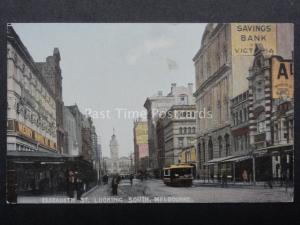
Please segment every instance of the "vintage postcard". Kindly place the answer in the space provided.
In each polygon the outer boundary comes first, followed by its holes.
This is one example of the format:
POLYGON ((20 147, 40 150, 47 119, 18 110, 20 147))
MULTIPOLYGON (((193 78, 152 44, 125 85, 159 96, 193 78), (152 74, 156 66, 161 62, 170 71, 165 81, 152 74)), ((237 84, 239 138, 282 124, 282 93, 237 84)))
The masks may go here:
POLYGON ((294 202, 294 27, 292 23, 263 23, 11 23, 7 25, 7 193, 6 200, 8 204, 47 203, 65 204, 150 203, 294 202))

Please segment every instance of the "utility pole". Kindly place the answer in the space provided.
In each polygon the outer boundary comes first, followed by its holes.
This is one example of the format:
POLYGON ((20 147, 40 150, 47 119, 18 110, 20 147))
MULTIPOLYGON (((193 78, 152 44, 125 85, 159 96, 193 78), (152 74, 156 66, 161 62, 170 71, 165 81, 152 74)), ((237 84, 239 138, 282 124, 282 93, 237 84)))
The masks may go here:
POLYGON ((256 164, 255 159, 255 148, 256 147, 252 146, 251 155, 252 153, 252 165, 253 179, 253 185, 256 185, 256 167, 255 162, 256 164))

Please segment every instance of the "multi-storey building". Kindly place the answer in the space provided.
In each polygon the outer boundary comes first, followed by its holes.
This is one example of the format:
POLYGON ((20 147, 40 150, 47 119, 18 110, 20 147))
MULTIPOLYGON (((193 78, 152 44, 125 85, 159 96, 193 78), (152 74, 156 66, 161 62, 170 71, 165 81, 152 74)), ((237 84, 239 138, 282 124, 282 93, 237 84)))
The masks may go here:
POLYGON ((162 91, 159 91, 156 96, 148 97, 145 102, 144 106, 147 110, 148 132, 149 157, 149 167, 154 170, 155 175, 159 175, 158 163, 157 142, 156 128, 156 124, 161 115, 167 114, 166 113, 173 104, 191 104, 193 97, 193 84, 191 83, 188 84, 188 87, 180 86, 176 87, 176 83, 172 83, 171 88, 171 92, 164 97, 162 91))
MULTIPOLYGON (((265 174, 272 174, 274 178, 280 178, 286 176, 291 180, 293 177, 293 162, 294 136, 293 132, 294 124, 294 88, 293 53, 293 45, 290 45, 293 41, 293 30, 290 30, 289 35, 283 36, 288 44, 280 56, 268 54, 262 45, 256 45, 255 54, 253 65, 250 70, 249 79, 249 109, 250 143, 253 149, 253 153, 256 167, 256 180, 260 180, 264 179, 265 174)), ((291 29, 293 25, 285 25, 291 29)))
POLYGON ((60 166, 51 166, 48 162, 59 162, 63 161, 57 151, 56 118, 56 112, 55 95, 38 69, 30 54, 12 27, 8 25, 7 34, 7 124, 7 145, 8 167, 16 172, 18 187, 18 191, 37 190, 43 191, 44 190, 57 188, 59 180, 60 173, 56 171, 60 166))
POLYGON ((127 175, 131 173, 131 161, 129 157, 122 156, 124 157, 120 157, 118 161, 119 163, 119 171, 120 175, 127 175))
MULTIPOLYGON (((200 49, 193 59, 195 64, 196 77, 196 91, 194 95, 196 99, 197 112, 203 112, 203 118, 197 118, 197 147, 199 158, 199 172, 202 177, 215 177, 217 173, 224 172, 232 174, 234 171, 234 166, 222 163, 235 155, 234 148, 234 142, 231 131, 232 115, 230 110, 240 108, 236 106, 231 107, 233 103, 232 100, 248 91, 249 87, 248 74, 253 62, 255 51, 255 44, 263 44, 266 54, 271 55, 288 53, 293 44, 290 38, 293 34, 290 24, 269 24, 265 23, 233 24, 219 24, 214 23, 208 24, 203 35, 200 49), (206 117, 207 112, 211 113, 211 118, 206 117)), ((251 134, 251 121, 249 130, 251 134)), ((248 102, 250 103, 250 96, 248 102)))
POLYGON ((113 132, 113 134, 110 141, 110 146, 111 162, 111 173, 119 173, 120 169, 119 168, 119 151, 118 147, 119 147, 116 137, 116 136, 113 132))
POLYGON ((64 106, 62 95, 62 78, 60 64, 61 57, 60 56, 59 50, 58 48, 54 48, 53 55, 46 58, 46 62, 39 62, 35 63, 36 66, 54 94, 56 107, 56 118, 57 140, 57 148, 58 152, 63 153, 64 153, 63 146, 64 148, 64 131, 63 126, 64 128, 63 117, 63 104, 64 106))
MULTIPOLYGON (((66 107, 68 110, 72 115, 75 120, 75 129, 72 131, 68 131, 67 137, 68 136, 69 138, 70 134, 68 133, 72 133, 75 132, 75 135, 72 141, 74 143, 69 143, 68 146, 68 154, 70 154, 74 156, 78 156, 82 154, 82 129, 84 118, 83 114, 80 111, 77 105, 75 104, 76 105, 66 106, 66 107)), ((71 116, 67 111, 66 114, 63 116, 66 117, 71 116)), ((67 117, 66 120, 68 121, 67 117)), ((73 121, 72 117, 71 120, 73 121)), ((65 129, 68 130, 68 129, 69 128, 65 129)))
POLYGON ((163 137, 164 137, 164 167, 168 166, 172 164, 180 163, 179 157, 179 153, 184 149, 182 148, 190 147, 195 145, 196 125, 196 109, 195 105, 188 105, 185 104, 181 105, 174 105, 167 111, 167 115, 163 121, 164 133, 163 137))
POLYGON ((143 121, 140 119, 136 119, 138 120, 134 121, 134 159, 135 171, 136 173, 141 170, 143 171, 147 169, 147 167, 141 167, 140 161, 145 158, 149 159, 148 158, 149 154, 148 145, 148 126, 147 121, 143 121))
POLYGON ((82 131, 81 129, 82 135, 82 153, 83 159, 91 163, 92 163, 93 146, 92 135, 92 121, 91 117, 84 117, 82 127, 82 131))
POLYGON ((78 156, 81 151, 81 146, 79 146, 79 142, 81 143, 81 141, 79 141, 77 135, 76 133, 78 132, 77 128, 77 124, 76 119, 71 111, 69 107, 64 106, 64 114, 63 112, 64 120, 63 118, 64 126, 64 139, 65 137, 64 145, 65 143, 64 149, 64 153, 71 156, 78 156))

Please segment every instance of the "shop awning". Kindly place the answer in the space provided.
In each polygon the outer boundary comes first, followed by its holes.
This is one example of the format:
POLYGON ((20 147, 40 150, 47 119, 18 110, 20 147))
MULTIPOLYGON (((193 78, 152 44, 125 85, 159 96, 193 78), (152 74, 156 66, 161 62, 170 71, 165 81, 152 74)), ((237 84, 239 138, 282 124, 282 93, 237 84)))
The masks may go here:
POLYGON ((244 156, 235 157, 230 159, 225 160, 224 162, 240 162, 251 158, 252 157, 248 155, 244 155, 244 156))
POLYGON ((224 162, 222 161, 235 157, 233 156, 226 156, 228 157, 224 157, 216 158, 208 161, 203 165, 210 165, 215 164, 220 162, 224 162))
POLYGON ((32 151, 7 151, 7 155, 8 159, 12 160, 17 163, 25 162, 25 161, 44 162, 54 162, 59 163, 57 162, 62 162, 66 161, 66 157, 63 156, 63 155, 53 152, 32 151))
POLYGON ((264 150, 275 150, 283 148, 286 148, 288 150, 293 150, 293 144, 281 144, 279 145, 275 145, 266 147, 259 149, 255 150, 257 151, 264 150), (287 148, 290 147, 292 148, 287 148))

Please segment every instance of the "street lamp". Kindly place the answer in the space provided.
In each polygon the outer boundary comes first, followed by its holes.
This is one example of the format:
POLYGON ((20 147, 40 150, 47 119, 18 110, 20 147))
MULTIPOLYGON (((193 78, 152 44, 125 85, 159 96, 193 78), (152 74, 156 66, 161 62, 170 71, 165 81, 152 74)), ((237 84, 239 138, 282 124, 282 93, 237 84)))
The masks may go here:
POLYGON ((253 185, 256 185, 256 171, 255 169, 256 167, 255 162, 256 164, 255 159, 255 149, 256 149, 254 145, 252 145, 251 148, 250 154, 252 157, 252 165, 253 181, 253 185))

